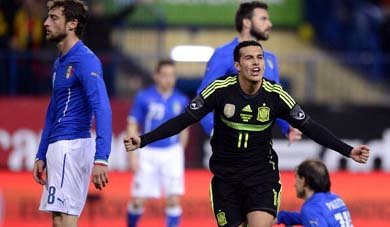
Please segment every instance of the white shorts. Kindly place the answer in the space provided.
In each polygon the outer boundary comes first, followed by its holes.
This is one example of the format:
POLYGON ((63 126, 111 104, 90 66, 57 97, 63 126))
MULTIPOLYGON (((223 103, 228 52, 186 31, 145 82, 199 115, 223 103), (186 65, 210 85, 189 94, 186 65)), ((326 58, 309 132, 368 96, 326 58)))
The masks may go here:
POLYGON ((159 198, 163 192, 164 196, 179 195, 184 195, 184 153, 183 148, 179 143, 165 148, 161 148, 145 147, 137 151, 139 160, 139 169, 135 174, 132 186, 132 197, 151 198, 159 198))
POLYGON ((66 140, 58 141, 49 145, 46 156, 47 183, 44 187, 42 195, 39 209, 43 211, 53 211, 80 216, 80 215, 85 204, 94 160, 94 153, 93 139, 89 138, 82 138, 84 139, 66 140))

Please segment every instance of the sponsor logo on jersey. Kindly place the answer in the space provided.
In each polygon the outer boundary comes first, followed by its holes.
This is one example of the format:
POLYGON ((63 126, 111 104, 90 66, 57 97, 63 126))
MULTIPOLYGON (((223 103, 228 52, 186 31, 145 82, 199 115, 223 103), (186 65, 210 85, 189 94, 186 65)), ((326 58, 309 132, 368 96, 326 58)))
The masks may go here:
POLYGON ((265 105, 265 104, 264 102, 263 106, 259 107, 258 110, 257 120, 261 122, 265 122, 269 121, 270 113, 270 108, 265 105))
POLYGON ((226 105, 225 103, 224 110, 224 115, 228 118, 230 118, 234 116, 235 110, 235 105, 227 103, 226 105))
POLYGON ((65 201, 59 198, 56 199, 60 202, 62 202, 60 203, 64 206, 65 205, 65 201))
POLYGON ((252 113, 252 110, 249 104, 245 106, 242 110, 244 112, 248 112, 252 113))
POLYGON ((72 76, 73 76, 74 73, 73 66, 69 65, 71 66, 68 66, 66 74, 66 79, 68 79, 72 76))
POLYGON ((216 216, 217 216, 218 225, 221 226, 223 226, 227 224, 226 215, 225 217, 225 212, 219 211, 216 216))

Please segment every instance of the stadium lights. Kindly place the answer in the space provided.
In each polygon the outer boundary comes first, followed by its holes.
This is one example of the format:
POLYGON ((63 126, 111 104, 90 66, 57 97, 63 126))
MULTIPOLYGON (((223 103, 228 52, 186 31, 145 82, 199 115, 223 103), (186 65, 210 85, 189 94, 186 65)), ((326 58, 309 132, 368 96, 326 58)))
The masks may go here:
POLYGON ((172 48, 171 53, 171 57, 174 61, 191 62, 206 62, 210 59, 215 49, 209 46, 191 45, 180 45, 172 48))

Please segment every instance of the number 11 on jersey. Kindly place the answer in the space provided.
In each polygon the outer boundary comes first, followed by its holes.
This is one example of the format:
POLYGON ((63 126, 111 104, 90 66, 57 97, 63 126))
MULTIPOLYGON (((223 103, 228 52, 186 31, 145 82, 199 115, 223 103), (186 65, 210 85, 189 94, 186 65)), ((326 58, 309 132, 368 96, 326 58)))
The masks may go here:
POLYGON ((242 148, 247 148, 247 144, 249 136, 249 133, 246 133, 240 132, 238 136, 238 140, 237 147, 239 148, 244 147, 242 148))

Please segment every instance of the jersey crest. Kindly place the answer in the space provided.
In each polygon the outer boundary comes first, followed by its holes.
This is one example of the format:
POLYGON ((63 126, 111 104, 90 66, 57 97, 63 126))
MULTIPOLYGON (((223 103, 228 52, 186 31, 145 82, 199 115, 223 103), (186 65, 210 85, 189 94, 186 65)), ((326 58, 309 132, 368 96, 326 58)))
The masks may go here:
POLYGON ((264 103, 263 106, 259 107, 258 110, 257 120, 261 122, 265 122, 269 121, 270 113, 270 109, 271 108, 267 107, 264 103))
POLYGON ((226 105, 225 103, 224 110, 224 115, 228 118, 230 118, 234 116, 235 110, 235 105, 227 103, 226 105))
POLYGON ((217 214, 217 218, 218 224, 219 226, 223 226, 227 224, 226 215, 225 217, 225 212, 221 212, 221 211, 217 214))
POLYGON ((71 66, 68 66, 66 74, 66 79, 69 79, 73 74, 74 73, 73 66, 69 65, 71 66))

